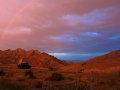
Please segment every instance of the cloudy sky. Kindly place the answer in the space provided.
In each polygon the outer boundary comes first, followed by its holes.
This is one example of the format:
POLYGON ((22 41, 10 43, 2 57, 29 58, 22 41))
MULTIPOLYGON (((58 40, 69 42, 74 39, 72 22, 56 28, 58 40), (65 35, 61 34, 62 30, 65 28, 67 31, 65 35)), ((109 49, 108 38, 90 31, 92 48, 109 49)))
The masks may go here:
POLYGON ((85 60, 90 58, 96 56, 115 50, 120 49, 120 0, 0 0, 0 48, 1 50, 10 49, 22 48, 27 50, 30 49, 35 49, 49 53, 61 59, 70 60, 85 60))

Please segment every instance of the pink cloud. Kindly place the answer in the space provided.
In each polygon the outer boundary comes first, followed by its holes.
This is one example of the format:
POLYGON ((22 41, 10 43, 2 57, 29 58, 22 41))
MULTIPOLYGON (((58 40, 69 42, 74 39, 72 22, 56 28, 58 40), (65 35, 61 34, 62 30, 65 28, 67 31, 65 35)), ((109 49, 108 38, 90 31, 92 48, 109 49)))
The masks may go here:
MULTIPOLYGON (((0 46, 1 49, 14 48, 20 47, 26 49, 37 49, 48 52, 61 52, 61 53, 77 51, 75 52, 98 52, 102 51, 99 49, 104 49, 104 48, 100 46, 106 46, 109 44, 113 44, 113 41, 110 41, 110 39, 106 39, 119 33, 120 25, 119 19, 120 19, 119 15, 120 13, 119 8, 120 0, 91 0, 93 1, 87 0, 14 0, 10 0, 4 1, 6 0, 1 0, 0 3, 0 12, 1 10, 0 19, 0 41, 1 45, 0 46), (90 36, 96 33, 96 32, 102 34, 97 37, 92 37, 90 36), (67 20, 66 18, 62 17, 67 17, 67 20), (87 36, 86 34, 87 31, 87 36)), ((119 48, 119 46, 110 46, 111 50, 117 48, 119 48)), ((120 44, 117 40, 116 43, 120 44)))

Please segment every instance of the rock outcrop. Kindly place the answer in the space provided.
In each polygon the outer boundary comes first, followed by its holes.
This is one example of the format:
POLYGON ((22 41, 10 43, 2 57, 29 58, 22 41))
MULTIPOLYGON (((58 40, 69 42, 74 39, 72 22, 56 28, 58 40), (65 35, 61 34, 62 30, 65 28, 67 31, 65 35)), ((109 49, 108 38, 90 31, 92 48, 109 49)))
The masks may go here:
POLYGON ((38 50, 29 50, 27 51, 23 49, 19 48, 15 50, 11 50, 9 49, 4 51, 0 50, 0 64, 18 64, 20 59, 22 58, 25 62, 28 62, 31 66, 36 67, 52 68, 58 68, 64 66, 66 63, 65 62, 60 60, 55 57, 43 52, 39 52, 38 50))

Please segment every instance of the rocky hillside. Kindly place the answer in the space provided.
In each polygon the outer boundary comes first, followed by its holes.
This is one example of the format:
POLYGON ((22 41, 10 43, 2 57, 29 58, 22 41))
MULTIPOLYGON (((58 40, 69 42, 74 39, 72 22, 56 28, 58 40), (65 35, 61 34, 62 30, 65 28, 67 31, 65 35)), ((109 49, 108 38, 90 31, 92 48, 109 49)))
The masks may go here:
POLYGON ((28 62, 31 66, 39 67, 52 68, 58 68, 65 65, 65 62, 58 59, 53 56, 49 55, 48 54, 43 52, 39 52, 38 50, 29 50, 27 51, 20 48, 19 48, 15 50, 6 50, 4 51, 0 50, 0 64, 8 64, 6 65, 11 64, 18 64, 20 59, 23 59, 24 62, 28 62))

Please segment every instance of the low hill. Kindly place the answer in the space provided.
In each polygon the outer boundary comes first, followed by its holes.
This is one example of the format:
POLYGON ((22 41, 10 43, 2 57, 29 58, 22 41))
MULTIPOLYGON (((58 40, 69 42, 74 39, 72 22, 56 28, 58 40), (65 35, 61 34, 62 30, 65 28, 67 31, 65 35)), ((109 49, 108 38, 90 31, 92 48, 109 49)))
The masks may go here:
POLYGON ((111 68, 120 67, 120 50, 115 50, 117 51, 113 51, 107 54, 100 56, 98 56, 89 60, 82 62, 74 63, 72 64, 61 68, 62 71, 71 71, 69 72, 77 71, 81 71, 82 69, 86 69, 84 70, 89 69, 89 70, 92 69, 96 70, 94 69, 99 70, 110 69, 111 68))
POLYGON ((120 66, 120 50, 115 50, 117 51, 113 51, 107 54, 100 56, 98 56, 92 59, 82 63, 82 65, 86 68, 96 68, 103 69, 113 67, 120 66))

